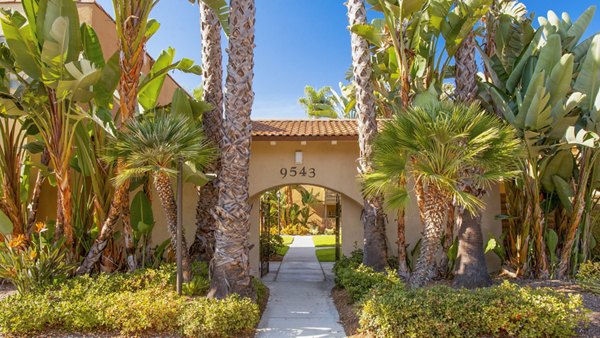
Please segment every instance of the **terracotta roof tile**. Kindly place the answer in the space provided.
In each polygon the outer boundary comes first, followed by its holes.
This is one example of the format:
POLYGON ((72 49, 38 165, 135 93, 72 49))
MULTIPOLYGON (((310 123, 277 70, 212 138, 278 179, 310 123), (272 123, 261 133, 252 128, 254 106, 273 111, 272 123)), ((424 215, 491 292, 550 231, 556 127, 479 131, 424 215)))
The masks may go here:
POLYGON ((357 131, 357 124, 356 120, 256 120, 252 122, 252 134, 254 138, 264 138, 309 137, 341 137, 345 138, 358 136, 357 131))

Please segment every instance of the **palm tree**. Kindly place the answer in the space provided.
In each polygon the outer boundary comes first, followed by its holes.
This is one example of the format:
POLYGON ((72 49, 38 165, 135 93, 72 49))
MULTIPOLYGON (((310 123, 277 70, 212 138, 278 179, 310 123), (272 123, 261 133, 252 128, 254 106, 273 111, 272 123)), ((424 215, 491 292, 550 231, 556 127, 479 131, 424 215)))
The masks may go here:
MULTIPOLYGON (((214 149, 208 145, 202 130, 191 118, 179 113, 156 112, 153 116, 145 116, 129 120, 118 133, 116 137, 108 140, 106 160, 113 162, 118 161, 122 166, 116 178, 117 185, 122 185, 131 178, 151 174, 167 219, 167 225, 171 238, 171 247, 176 248, 177 207, 175 197, 170 178, 175 171, 178 161, 190 162, 199 167, 206 167, 214 159, 214 149)), ((184 280, 189 280, 191 276, 191 264, 186 242, 183 236, 182 247, 186 249, 183 253, 184 280)))
MULTIPOLYGON (((138 97, 141 72, 146 54, 146 43, 149 36, 147 32, 149 23, 148 16, 159 0, 113 0, 120 56, 119 62, 121 71, 121 75, 118 88, 120 103, 121 128, 134 116, 138 108, 138 97)), ((136 267, 135 252, 132 228, 130 222, 129 195, 129 181, 124 181, 121 185, 117 186, 107 215, 99 234, 89 251, 84 261, 76 271, 78 275, 89 273, 94 265, 99 260, 113 233, 114 227, 120 217, 123 223, 128 268, 133 271, 136 267)), ((117 173, 123 165, 117 164, 117 173)))
POLYGON ((500 180, 514 174, 512 170, 519 150, 519 143, 513 130, 495 117, 482 111, 479 106, 449 103, 439 103, 431 106, 411 108, 386 123, 374 146, 375 171, 366 177, 365 185, 367 193, 371 194, 384 191, 388 193, 388 204, 396 207, 406 202, 408 194, 406 190, 397 186, 397 178, 404 176, 413 178, 415 185, 415 192, 424 229, 419 258, 408 284, 414 287, 424 286, 434 276, 436 258, 440 243, 444 221, 447 215, 449 202, 453 199, 470 212, 476 214, 481 210, 483 203, 479 197, 461 189, 461 182, 474 182, 473 186, 483 189, 500 180))
MULTIPOLYGON (((221 41, 221 26, 217 13, 204 2, 199 1, 201 25, 202 49, 203 89, 202 94, 203 100, 211 104, 214 109, 203 114, 203 125, 207 139, 215 145, 219 146, 221 142, 221 131, 223 108, 223 102, 222 79, 223 75, 221 41)), ((215 227, 215 220, 211 212, 217 204, 218 198, 217 181, 213 180, 203 187, 198 187, 198 202, 196 212, 196 221, 197 229, 194 241, 190 250, 191 256, 198 256, 202 261, 209 262, 213 259, 215 241, 214 237, 215 227)), ((220 162, 218 159, 206 170, 217 174, 220 170, 220 162)))
POLYGON ((250 277, 248 235, 250 228, 249 182, 248 178, 249 170, 251 131, 251 122, 250 117, 254 95, 252 87, 254 60, 254 46, 255 0, 231 0, 230 5, 228 62, 226 84, 226 93, 224 99, 225 116, 222 127, 221 162, 220 178, 218 183, 219 195, 218 203, 214 211, 217 225, 215 236, 215 252, 213 260, 213 276, 211 283, 210 296, 221 298, 233 293, 251 297, 255 296, 250 277))
POLYGON ((331 96, 332 89, 328 86, 323 87, 317 91, 313 86, 307 85, 304 90, 305 96, 299 99, 298 101, 303 107, 309 117, 320 118, 338 118, 338 113, 335 108, 331 96))
MULTIPOLYGON (((483 237, 481 227, 481 213, 474 214, 459 207, 457 211, 458 238, 458 251, 454 282, 455 286, 472 288, 490 286, 492 282, 488 272, 483 249, 483 237)), ((455 57, 456 72, 455 79, 457 100, 466 103, 473 103, 478 96, 477 73, 478 69, 475 57, 476 44, 474 31, 471 31, 463 41, 457 50, 455 57)), ((482 198, 486 193, 485 189, 476 186, 475 182, 462 181, 461 185, 463 191, 471 194, 478 198, 482 198)), ((448 250, 453 239, 454 216, 448 218, 451 226, 447 226, 444 250, 448 250)), ((453 203, 450 208, 455 209, 453 203)))
MULTIPOLYGON (((371 81, 372 68, 371 63, 371 53, 366 39, 355 33, 351 33, 352 63, 356 94, 356 113, 358 122, 359 144, 360 151, 359 164, 359 171, 362 176, 372 173, 372 146, 377 133, 377 124, 373 85, 371 81)), ((364 229, 364 250, 363 263, 373 268, 377 271, 383 271, 387 265, 387 248, 385 228, 385 214, 383 210, 383 197, 379 195, 364 195, 363 225, 364 229)), ((350 27, 359 24, 367 24, 366 10, 363 0, 348 0, 347 4, 350 27)))

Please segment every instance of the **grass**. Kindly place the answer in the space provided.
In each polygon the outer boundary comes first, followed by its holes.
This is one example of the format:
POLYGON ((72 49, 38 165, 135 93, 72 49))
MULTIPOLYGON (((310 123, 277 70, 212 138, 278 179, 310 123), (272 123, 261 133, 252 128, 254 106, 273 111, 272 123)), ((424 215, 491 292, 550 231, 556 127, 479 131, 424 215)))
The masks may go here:
POLYGON ((330 247, 335 246, 335 235, 320 235, 316 236, 312 236, 312 239, 314 243, 315 247, 330 247))
POLYGON ((324 248, 320 249, 317 249, 315 253, 319 262, 335 262, 335 248, 324 248))
POLYGON ((285 245, 291 245, 293 242, 294 241, 294 237, 289 235, 282 235, 283 243, 285 245))
POLYGON ((277 253, 277 255, 281 256, 281 257, 285 256, 289 249, 289 246, 285 245, 276 249, 277 253))

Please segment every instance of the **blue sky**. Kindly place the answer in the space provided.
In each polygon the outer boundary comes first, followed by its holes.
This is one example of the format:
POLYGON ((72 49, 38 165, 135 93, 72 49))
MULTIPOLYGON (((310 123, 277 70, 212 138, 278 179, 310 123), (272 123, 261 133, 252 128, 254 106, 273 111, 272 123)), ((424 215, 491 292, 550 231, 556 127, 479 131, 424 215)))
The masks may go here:
MULTIPOLYGON (((253 119, 264 119, 305 118, 305 113, 297 102, 307 84, 318 88, 327 85, 337 88, 338 82, 343 81, 351 62, 350 51, 350 40, 347 28, 346 10, 343 0, 256 0, 256 36, 254 89, 255 97, 252 115, 253 119)), ((151 55, 156 56, 169 45, 175 48, 179 57, 193 58, 199 64, 201 51, 198 7, 192 5, 186 0, 161 0, 151 15, 161 23, 161 28, 149 43, 148 49, 151 55)), ((598 0, 532 0, 524 1, 530 12, 535 12, 536 16, 544 15, 549 9, 559 13, 567 11, 574 20, 590 5, 598 4, 598 0)), ((199 85, 201 77, 175 73, 174 77, 185 88, 191 90, 199 85)), ((600 11, 598 11, 588 32, 600 32, 600 11)), ((97 0, 108 12, 112 13, 112 0, 97 0)))

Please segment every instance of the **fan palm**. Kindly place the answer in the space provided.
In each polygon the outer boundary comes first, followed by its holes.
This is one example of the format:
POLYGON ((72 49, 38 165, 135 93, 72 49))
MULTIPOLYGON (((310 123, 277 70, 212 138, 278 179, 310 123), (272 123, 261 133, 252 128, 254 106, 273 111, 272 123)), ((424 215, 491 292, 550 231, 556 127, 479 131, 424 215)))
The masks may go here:
MULTIPOLYGON (((214 157, 214 149, 207 143, 200 127, 190 118, 182 114, 158 112, 153 116, 146 116, 129 120, 124 126, 123 130, 118 132, 117 136, 108 142, 106 159, 113 162, 118 161, 123 165, 116 178, 116 184, 120 185, 134 177, 150 174, 154 180, 155 187, 167 218, 167 225, 171 238, 171 245, 175 247, 176 239, 177 207, 170 177, 175 174, 176 162, 180 160, 193 163, 198 167, 204 167, 210 164, 214 157)), ((183 259, 184 280, 189 280, 191 272, 190 267, 190 257, 187 250, 183 250, 183 259)), ((181 246, 187 249, 187 244, 184 236, 181 246)))
MULTIPOLYGON (((419 258, 415 270, 409 282, 413 286, 422 286, 432 278, 435 272, 436 255, 440 245, 442 230, 447 215, 449 202, 453 199, 461 206, 476 215, 484 205, 481 199, 461 189, 466 181, 477 187, 486 188, 497 181, 514 174, 513 167, 519 151, 519 143, 513 130, 495 117, 482 111, 479 106, 449 103, 439 103, 431 106, 410 108, 387 123, 374 144, 374 172, 365 178, 365 191, 371 194, 385 191, 388 195, 387 200, 389 205, 397 207, 406 202, 408 195, 407 190, 396 185, 401 176, 413 177, 415 186, 415 192, 424 229, 419 258)), ((484 264, 482 249, 481 254, 476 264, 484 264)))

